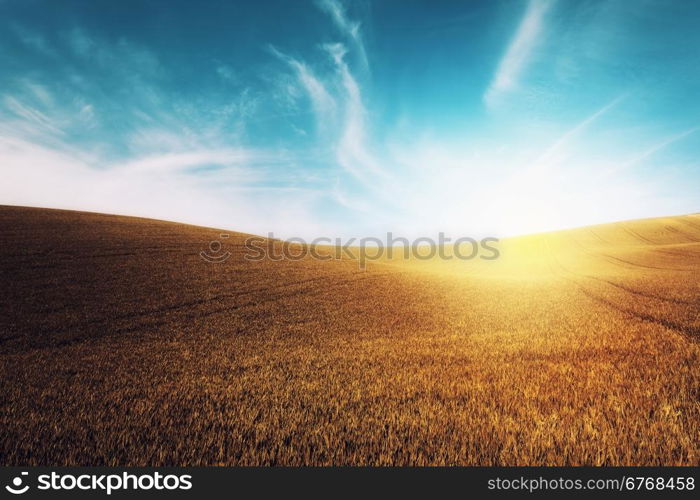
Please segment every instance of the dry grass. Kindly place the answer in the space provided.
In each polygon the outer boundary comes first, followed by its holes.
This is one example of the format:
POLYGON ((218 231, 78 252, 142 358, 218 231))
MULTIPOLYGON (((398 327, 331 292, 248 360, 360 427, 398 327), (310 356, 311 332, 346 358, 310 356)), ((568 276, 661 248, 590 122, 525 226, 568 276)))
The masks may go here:
POLYGON ((249 262, 242 260, 242 235, 235 235, 225 244, 234 254, 225 264, 207 264, 197 255, 220 231, 155 221, 92 214, 0 207, 0 384, 0 464, 7 465, 51 464, 120 465, 280 464, 697 465, 700 424, 700 319, 700 216, 675 217, 608 225, 504 241, 498 262, 374 262, 362 273, 353 261, 249 262))

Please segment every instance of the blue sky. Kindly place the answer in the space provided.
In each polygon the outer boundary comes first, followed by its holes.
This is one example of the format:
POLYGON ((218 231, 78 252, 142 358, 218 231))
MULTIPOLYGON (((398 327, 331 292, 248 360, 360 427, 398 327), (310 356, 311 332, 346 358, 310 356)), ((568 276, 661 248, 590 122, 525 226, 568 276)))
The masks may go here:
POLYGON ((372 236, 388 231, 407 236, 433 235, 442 230, 452 235, 509 235, 639 217, 697 212, 700 208, 700 35, 700 3, 681 1, 568 1, 560 0, 440 2, 410 0, 344 1, 76 1, 0 0, 0 203, 77 209, 161 218, 262 234, 272 231, 281 236, 372 236))

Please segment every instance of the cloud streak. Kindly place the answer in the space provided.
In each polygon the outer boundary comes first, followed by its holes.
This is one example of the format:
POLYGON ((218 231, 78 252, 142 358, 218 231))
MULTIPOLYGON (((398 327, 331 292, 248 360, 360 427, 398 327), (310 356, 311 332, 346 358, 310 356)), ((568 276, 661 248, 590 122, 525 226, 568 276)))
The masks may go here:
POLYGON ((372 176, 386 178, 387 174, 383 170, 378 161, 369 151, 367 145, 366 118, 366 112, 362 99, 360 87, 351 72, 349 67, 345 61, 346 50, 342 44, 326 45, 326 49, 335 63, 345 94, 345 121, 336 153, 339 164, 358 179, 369 186, 375 186, 372 176))
POLYGON ((369 63, 362 35, 361 24, 360 22, 350 20, 347 15, 346 9, 343 3, 339 0, 317 0, 317 4, 319 8, 329 14, 337 27, 353 44, 362 68, 366 71, 369 67, 369 63))
POLYGON ((543 30, 545 16, 553 1, 549 0, 530 0, 517 30, 504 55, 490 84, 484 95, 484 101, 489 105, 495 105, 502 96, 517 88, 519 79, 531 57, 532 53, 543 30))
POLYGON ((587 117, 562 135, 553 143, 534 161, 533 168, 538 169, 542 169, 554 165, 565 157, 567 153, 566 148, 578 136, 593 124, 597 120, 611 110, 627 97, 624 94, 617 97, 587 117))
POLYGON ((295 72, 299 82, 310 99, 316 118, 319 131, 324 131, 333 123, 337 105, 335 100, 322 82, 316 77, 308 66, 302 62, 289 56, 284 54, 274 47, 270 46, 270 52, 291 67, 295 72))
POLYGON ((659 142, 632 159, 606 171, 604 175, 608 175, 632 168, 650 158, 667 147, 684 139, 698 131, 700 127, 696 126, 669 137, 659 142))

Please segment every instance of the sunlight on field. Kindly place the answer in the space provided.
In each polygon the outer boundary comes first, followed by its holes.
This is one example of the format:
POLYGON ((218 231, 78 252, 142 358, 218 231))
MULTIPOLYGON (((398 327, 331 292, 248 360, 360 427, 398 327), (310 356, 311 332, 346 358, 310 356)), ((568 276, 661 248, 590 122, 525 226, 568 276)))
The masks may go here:
POLYGON ((449 316, 463 318, 470 338, 449 343, 463 347, 472 365, 458 374, 468 379, 452 395, 468 393, 474 398, 467 412, 468 427, 482 434, 488 445, 476 451, 472 463, 543 464, 696 464, 700 419, 698 357, 698 340, 700 336, 700 216, 687 216, 620 223, 510 239, 500 243, 501 259, 495 260, 412 262, 413 267, 451 282, 463 300, 449 316), (495 456, 485 452, 498 450, 495 456))
POLYGON ((197 254, 219 231, 142 219, 4 207, 0 213, 2 269, 19 286, 1 291, 2 381, 0 456, 4 465, 33 464, 197 465, 202 464, 312 464, 697 465, 700 428, 700 317, 700 215, 625 222, 503 240, 498 260, 372 261, 363 272, 355 261, 245 262, 242 235, 235 235, 227 245, 233 256, 223 264, 204 263, 197 254))

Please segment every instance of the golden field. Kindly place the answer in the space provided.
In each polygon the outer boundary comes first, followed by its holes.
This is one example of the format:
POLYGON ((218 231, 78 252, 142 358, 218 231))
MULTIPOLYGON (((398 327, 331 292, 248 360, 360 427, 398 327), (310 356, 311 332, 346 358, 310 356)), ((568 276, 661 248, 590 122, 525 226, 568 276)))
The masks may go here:
POLYGON ((152 220, 54 210, 0 207, 0 464, 5 465, 617 465, 697 465, 700 461, 700 215, 640 220, 503 240, 498 261, 382 260, 360 270, 355 260, 245 261, 242 235, 233 233, 223 246, 233 255, 223 263, 206 263, 199 254, 222 231, 152 220))

